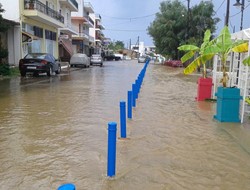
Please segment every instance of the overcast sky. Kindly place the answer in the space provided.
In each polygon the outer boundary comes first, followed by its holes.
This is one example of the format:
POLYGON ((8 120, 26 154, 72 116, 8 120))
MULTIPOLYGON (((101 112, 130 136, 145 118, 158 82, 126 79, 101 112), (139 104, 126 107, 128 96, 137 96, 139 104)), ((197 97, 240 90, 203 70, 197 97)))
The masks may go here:
MULTIPOLYGON (((153 42, 151 38, 147 33, 147 29, 150 24, 155 18, 155 13, 159 12, 159 8, 161 0, 86 0, 85 2, 89 1, 94 8, 95 12, 100 14, 102 18, 102 23, 105 28, 104 32, 105 36, 110 38, 116 41, 123 41, 126 47, 127 47, 131 38, 132 45, 136 43, 139 36, 139 40, 144 42, 145 45, 153 45, 153 42)), ((227 0, 212 0, 215 6, 216 16, 222 20, 217 25, 217 34, 224 25, 225 16, 226 12, 226 6, 227 0)), ((233 33, 233 29, 235 26, 235 31, 239 31, 240 27, 240 22, 241 16, 240 9, 233 6, 236 0, 231 0, 230 9, 230 29, 233 33)), ((245 0, 245 4, 243 28, 250 28, 250 11, 249 0, 245 0)), ((200 0, 190 0, 190 5, 191 7, 202 1, 200 0)), ((182 1, 187 7, 187 0, 182 0, 182 1)))

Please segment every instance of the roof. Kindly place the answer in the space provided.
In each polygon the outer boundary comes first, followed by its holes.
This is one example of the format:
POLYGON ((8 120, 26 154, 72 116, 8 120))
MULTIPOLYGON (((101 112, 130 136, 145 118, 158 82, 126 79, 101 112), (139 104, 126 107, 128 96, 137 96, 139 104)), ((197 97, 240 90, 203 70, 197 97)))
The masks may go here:
POLYGON ((18 22, 12 21, 14 20, 3 19, 4 21, 5 22, 12 25, 20 25, 20 23, 18 22))
POLYGON ((250 40, 250 28, 246 29, 245 29, 232 34, 231 33, 231 38, 234 39, 250 40))

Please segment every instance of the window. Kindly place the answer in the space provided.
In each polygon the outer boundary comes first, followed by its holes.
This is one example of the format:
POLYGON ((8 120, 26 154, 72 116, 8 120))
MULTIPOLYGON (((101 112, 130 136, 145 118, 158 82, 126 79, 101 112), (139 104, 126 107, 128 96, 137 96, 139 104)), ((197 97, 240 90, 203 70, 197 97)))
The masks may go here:
POLYGON ((43 38, 43 29, 39 27, 35 26, 33 28, 34 32, 34 35, 38 37, 43 38))
POLYGON ((56 33, 48 30, 45 30, 45 38, 51 40, 56 41, 57 36, 56 33))

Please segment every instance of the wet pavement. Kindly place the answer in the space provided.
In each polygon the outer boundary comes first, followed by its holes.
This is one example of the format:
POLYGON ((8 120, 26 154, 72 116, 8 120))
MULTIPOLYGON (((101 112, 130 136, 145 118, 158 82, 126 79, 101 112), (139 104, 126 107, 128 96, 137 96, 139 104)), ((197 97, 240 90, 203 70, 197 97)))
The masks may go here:
POLYGON ((116 177, 112 179, 106 178, 107 166, 107 122, 112 121, 118 121, 118 127, 117 135, 119 138, 119 102, 127 99, 127 92, 131 87, 144 65, 135 61, 119 61, 117 62, 106 62, 103 67, 94 67, 83 69, 72 69, 57 76, 49 77, 44 76, 36 77, 18 78, 0 81, 0 180, 0 189, 15 189, 22 190, 31 189, 52 190, 64 183, 75 183, 77 190, 90 189, 94 190, 141 189, 147 190, 164 189, 193 190, 250 189, 250 123, 248 118, 244 124, 232 123, 221 123, 212 119, 215 112, 215 102, 195 102, 197 75, 185 76, 181 73, 182 68, 172 68, 160 65, 149 64, 137 103, 136 108, 133 108, 133 120, 127 120, 127 140, 118 139, 117 148, 116 177))

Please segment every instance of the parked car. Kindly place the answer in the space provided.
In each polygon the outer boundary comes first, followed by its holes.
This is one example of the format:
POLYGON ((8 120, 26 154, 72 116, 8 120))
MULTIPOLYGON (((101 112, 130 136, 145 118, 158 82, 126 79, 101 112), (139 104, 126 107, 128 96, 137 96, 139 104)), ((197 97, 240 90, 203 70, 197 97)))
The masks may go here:
POLYGON ((181 61, 179 60, 168 60, 166 61, 165 61, 164 65, 170 66, 173 67, 183 67, 183 65, 181 61))
POLYGON ((90 58, 85 54, 81 53, 77 53, 73 55, 70 60, 70 66, 73 67, 79 66, 88 67, 90 66, 90 58))
POLYGON ((26 76, 26 73, 30 72, 34 74, 32 75, 37 75, 40 73, 47 73, 47 76, 51 76, 53 73, 54 71, 57 75, 58 74, 61 72, 61 66, 57 59, 52 55, 48 53, 29 53, 22 59, 20 59, 19 64, 19 70, 22 77, 26 76))
POLYGON ((140 56, 138 59, 138 63, 145 63, 147 58, 144 56, 140 56))
POLYGON ((103 59, 100 54, 93 54, 90 59, 90 65, 96 64, 100 64, 98 65, 103 66, 103 59))

